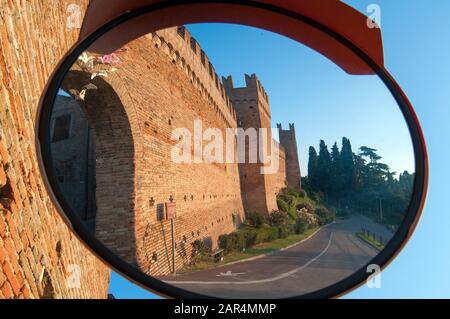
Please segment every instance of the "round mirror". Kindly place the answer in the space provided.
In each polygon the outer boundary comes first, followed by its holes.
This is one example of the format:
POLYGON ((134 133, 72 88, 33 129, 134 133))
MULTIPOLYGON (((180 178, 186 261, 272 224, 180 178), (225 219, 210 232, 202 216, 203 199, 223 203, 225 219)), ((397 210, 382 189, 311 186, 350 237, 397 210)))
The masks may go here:
POLYGON ((105 37, 120 38, 122 32, 110 27, 107 33, 94 35, 71 52, 62 65, 46 93, 39 118, 39 138, 44 174, 61 212, 67 218, 77 235, 114 268, 135 281, 159 293, 177 297, 260 298, 329 297, 338 295, 363 282, 369 275, 377 274, 401 247, 417 220, 424 197, 426 159, 419 129, 412 113, 395 84, 382 70, 350 74, 316 51, 279 34, 243 25, 219 23, 197 23, 154 29, 112 49, 105 37))

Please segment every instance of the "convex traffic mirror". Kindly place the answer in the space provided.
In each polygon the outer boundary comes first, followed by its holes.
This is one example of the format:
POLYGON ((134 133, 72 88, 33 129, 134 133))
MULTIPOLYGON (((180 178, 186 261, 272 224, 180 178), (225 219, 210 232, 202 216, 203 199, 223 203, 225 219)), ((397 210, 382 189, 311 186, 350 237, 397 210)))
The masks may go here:
MULTIPOLYGON (((341 39, 341 49, 360 64, 357 68, 346 67, 330 58, 333 54, 321 53, 289 37, 251 25, 194 21, 150 28, 130 39, 114 44, 107 39, 124 39, 122 26, 141 17, 136 15, 108 25, 83 41, 68 54, 50 83, 41 103, 38 131, 42 170, 58 208, 77 235, 110 265, 133 280, 161 294, 178 297, 257 298, 332 297, 351 289, 387 263, 407 239, 417 220, 423 201, 426 182, 426 155, 419 128, 409 103, 384 68, 341 39)), ((295 18, 276 13, 279 20, 295 18)), ((323 30, 313 29, 324 36, 333 38, 323 30)), ((157 14, 158 10, 148 10, 144 14, 157 14)))

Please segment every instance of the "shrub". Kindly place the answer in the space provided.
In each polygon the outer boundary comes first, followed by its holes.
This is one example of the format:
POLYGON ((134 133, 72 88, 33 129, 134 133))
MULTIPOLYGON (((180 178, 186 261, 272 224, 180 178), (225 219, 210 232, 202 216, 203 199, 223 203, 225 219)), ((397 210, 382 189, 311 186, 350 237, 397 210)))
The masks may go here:
POLYGON ((243 238, 244 246, 246 248, 250 247, 255 244, 256 240, 256 235, 257 231, 255 230, 239 230, 238 233, 240 233, 243 238))
POLYGON ((258 228, 262 227, 266 222, 266 217, 264 214, 257 212, 251 212, 246 214, 248 215, 246 216, 247 220, 250 225, 255 227, 258 228))
POLYGON ((301 234, 305 233, 308 228, 308 224, 306 220, 304 219, 298 219, 295 225, 295 233, 297 234, 301 234))
POLYGON ((257 244, 271 241, 278 238, 278 231, 277 227, 265 227, 257 230, 256 233, 255 240, 254 244, 257 244))
POLYGON ((310 203, 306 202, 302 203, 301 203, 296 206, 297 210, 300 210, 304 208, 306 209, 308 213, 314 213, 314 208, 310 203))
POLYGON ((234 251, 242 251, 246 246, 245 238, 242 232, 232 232, 234 233, 226 234, 219 236, 219 247, 223 249, 225 254, 234 251))
POLYGON ((333 222, 335 219, 335 213, 334 211, 322 206, 315 208, 315 213, 317 217, 319 225, 322 225, 320 226, 333 222))
POLYGON ((288 216, 294 221, 296 221, 298 217, 297 211, 295 207, 290 207, 287 213, 288 213, 288 216))
POLYGON ((277 199, 277 203, 278 209, 279 209, 285 212, 288 212, 289 208, 289 206, 282 198, 278 197, 277 199))
POLYGON ((291 205, 295 204, 296 200, 297 196, 298 198, 298 193, 286 188, 282 190, 278 196, 278 198, 282 199, 285 202, 289 205, 291 205))
POLYGON ((219 247, 224 250, 224 253, 228 253, 234 250, 235 246, 233 242, 233 237, 230 235, 232 234, 224 234, 219 236, 218 243, 219 247))
POLYGON ((196 240, 191 244, 192 246, 192 254, 191 252, 192 260, 191 258, 192 263, 196 263, 197 261, 204 260, 208 258, 210 253, 210 249, 203 240, 196 240))
POLYGON ((282 225, 278 227, 278 237, 281 238, 285 238, 291 233, 291 229, 290 225, 282 225))
POLYGON ((305 208, 301 208, 303 209, 298 210, 298 220, 303 220, 308 226, 310 228, 317 226, 317 218, 314 214, 307 212, 309 211, 305 208))
POLYGON ((278 226, 287 224, 288 220, 288 215, 286 212, 282 211, 272 211, 269 216, 269 224, 272 226, 278 226))
POLYGON ((314 191, 312 192, 310 192, 309 195, 310 199, 311 199, 316 202, 320 202, 321 198, 323 197, 323 193, 314 191))
POLYGON ((302 190, 299 191, 299 197, 302 198, 306 198, 307 196, 307 195, 306 191, 302 189, 302 190))

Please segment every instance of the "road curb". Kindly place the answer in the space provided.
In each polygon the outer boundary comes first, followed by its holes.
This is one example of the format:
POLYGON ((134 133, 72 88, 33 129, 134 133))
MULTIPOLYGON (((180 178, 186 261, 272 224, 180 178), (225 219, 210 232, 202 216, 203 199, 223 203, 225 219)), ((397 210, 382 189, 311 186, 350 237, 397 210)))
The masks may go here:
POLYGON ((373 248, 380 252, 381 251, 383 250, 381 249, 380 249, 374 245, 370 242, 362 238, 356 233, 355 232, 355 237, 359 239, 362 242, 369 245, 373 248))

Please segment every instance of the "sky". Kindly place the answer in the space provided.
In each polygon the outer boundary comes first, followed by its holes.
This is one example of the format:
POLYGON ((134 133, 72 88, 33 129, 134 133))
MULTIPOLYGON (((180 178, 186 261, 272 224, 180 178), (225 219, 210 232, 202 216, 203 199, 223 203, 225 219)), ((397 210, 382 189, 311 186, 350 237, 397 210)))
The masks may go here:
MULTIPOLYGON (((447 141, 450 136, 450 58, 450 29, 447 22, 450 5, 449 0, 395 0, 347 0, 346 2, 363 13, 370 4, 378 4, 381 9, 381 23, 386 67, 396 79, 411 101, 417 113, 427 142, 430 166, 429 192, 426 206, 419 224, 409 242, 399 255, 381 274, 381 288, 373 289, 363 286, 348 294, 343 298, 450 298, 450 252, 448 236, 450 217, 448 206, 450 171, 447 166, 450 153, 447 141)), ((214 45, 206 50, 220 75, 232 74, 237 85, 243 85, 243 73, 261 73, 260 78, 268 93, 272 109, 272 117, 282 122, 285 127, 289 121, 296 123, 300 155, 304 154, 304 146, 310 144, 317 145, 320 137, 330 144, 339 139, 343 134, 350 138, 354 148, 364 143, 379 149, 382 158, 396 170, 413 166, 408 156, 402 158, 402 154, 408 154, 408 145, 392 143, 390 137, 400 139, 404 130, 401 126, 392 128, 395 123, 401 122, 392 110, 389 97, 382 92, 382 88, 372 79, 359 79, 360 86, 342 76, 332 63, 323 59, 317 59, 317 54, 308 49, 302 49, 302 59, 295 59, 299 44, 292 43, 290 50, 286 51, 287 44, 280 53, 276 47, 266 48, 261 52, 256 49, 234 44, 214 53, 214 45), (330 105, 321 104, 330 93, 320 91, 319 86, 331 90, 335 104, 342 110, 344 100, 348 109, 341 114, 334 112, 332 118, 318 121, 330 105), (340 95, 337 89, 350 90, 348 85, 352 85, 354 93, 351 100, 366 101, 366 107, 355 115, 356 105, 350 106, 340 95), (339 130, 331 129, 327 123, 336 123, 349 115, 368 118, 365 124, 345 122, 351 131, 344 131, 345 125, 339 125, 339 130), (387 122, 377 122, 373 100, 390 112, 387 122), (312 68, 318 66, 330 72, 335 68, 332 78, 322 77, 320 72, 314 73, 312 68), (221 66, 219 58, 224 56, 223 49, 227 56, 235 56, 227 66, 221 66), (266 60, 260 56, 272 52, 284 60, 273 63, 273 58, 266 60), (381 137, 377 138, 373 132, 374 127, 370 121, 383 128, 381 137), (290 68, 276 69, 277 63, 286 63, 290 68), (320 122, 320 131, 306 129, 317 127, 312 124, 320 122), (291 70, 300 70, 294 79, 291 70), (368 82, 372 92, 365 91, 368 82), (275 78, 284 78, 276 83, 275 78), (282 107, 290 110, 283 113, 282 107), (308 74, 308 78, 303 78, 303 74, 308 74), (370 96, 377 99, 366 99, 370 96)), ((113 274, 110 291, 118 298, 156 298, 152 294, 130 283, 117 274, 113 274)), ((192 29, 203 48, 208 44, 201 38, 218 37, 198 29, 192 29)), ((237 43, 247 36, 246 32, 239 33, 232 43, 237 43)), ((303 169, 305 165, 305 158, 301 158, 303 169)), ((259 37, 269 38, 265 33, 259 37)), ((212 27, 209 32, 217 32, 212 27)))
MULTIPOLYGON (((235 87, 245 86, 244 74, 256 73, 269 96, 269 100, 271 107, 272 127, 276 128, 276 123, 281 123, 285 130, 290 122, 295 124, 297 141, 302 175, 307 176, 308 150, 311 145, 317 149, 321 138, 330 146, 337 141, 339 146, 344 135, 352 142, 354 152, 358 152, 358 148, 364 145, 377 149, 384 162, 391 166, 392 170, 400 173, 406 170, 414 172, 414 163, 412 146, 408 131, 400 111, 389 91, 376 75, 366 76, 348 75, 332 62, 315 51, 283 36, 259 29, 239 25, 221 24, 198 24, 187 26, 207 54, 219 75, 232 75, 235 87)), ((277 139, 277 129, 274 135, 277 139)))

